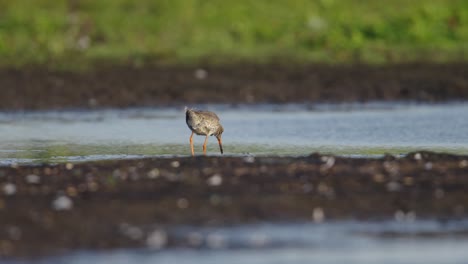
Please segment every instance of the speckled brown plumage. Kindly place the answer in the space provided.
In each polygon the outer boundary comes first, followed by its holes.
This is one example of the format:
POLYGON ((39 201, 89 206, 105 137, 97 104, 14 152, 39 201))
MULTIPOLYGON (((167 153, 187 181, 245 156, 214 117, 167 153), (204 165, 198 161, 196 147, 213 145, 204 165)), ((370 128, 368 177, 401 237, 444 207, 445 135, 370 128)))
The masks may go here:
POLYGON ((212 136, 214 135, 217 139, 219 144, 221 155, 223 152, 221 136, 224 131, 224 129, 220 123, 219 117, 213 112, 197 110, 187 108, 185 109, 186 115, 186 122, 192 133, 190 137, 190 143, 192 156, 194 156, 193 138, 193 134, 202 135, 206 136, 203 146, 203 152, 206 156, 206 147, 208 136, 212 136))

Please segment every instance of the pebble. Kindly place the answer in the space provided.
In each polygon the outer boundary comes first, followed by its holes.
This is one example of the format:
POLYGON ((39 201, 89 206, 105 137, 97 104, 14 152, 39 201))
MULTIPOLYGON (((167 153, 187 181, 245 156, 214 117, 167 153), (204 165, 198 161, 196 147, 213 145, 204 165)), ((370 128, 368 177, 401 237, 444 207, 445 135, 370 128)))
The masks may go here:
POLYGON ((75 166, 71 163, 67 163, 66 165, 66 169, 68 170, 72 170, 74 167, 75 166))
POLYGON ((220 174, 216 174, 207 179, 207 184, 211 186, 218 186, 222 184, 223 179, 220 174))
POLYGON ((194 73, 194 77, 197 79, 201 80, 207 78, 208 74, 208 73, 205 69, 199 68, 200 69, 196 69, 194 73))
POLYGON ((422 157, 421 153, 417 153, 414 155, 414 159, 417 160, 421 160, 422 158, 422 157))
POLYGON ((468 161, 466 160, 462 160, 461 162, 460 160, 459 166, 460 168, 464 168, 468 167, 468 161))
POLYGON ((313 209, 312 216, 312 220, 316 223, 320 223, 324 221, 325 219, 325 215, 324 211, 321 207, 317 207, 313 209))
POLYGON ((426 170, 430 170, 434 167, 433 166, 432 162, 428 162, 426 163, 425 163, 424 167, 426 170))
POLYGON ((158 230, 155 230, 148 235, 146 240, 146 244, 150 249, 159 250, 165 247, 168 241, 167 233, 163 230, 162 230, 156 229, 158 230))
POLYGON ((404 211, 400 210, 399 210, 395 212, 394 217, 396 221, 401 222, 412 222, 416 220, 416 213, 413 211, 409 211, 405 213, 404 211))
POLYGON ((27 183, 32 184, 36 184, 40 183, 40 177, 38 175, 32 174, 30 174, 25 177, 27 183))
POLYGON ((159 169, 155 168, 151 170, 147 173, 147 177, 151 179, 155 179, 160 176, 160 172, 159 169))
POLYGON ((254 163, 255 161, 255 157, 251 156, 248 156, 243 158, 244 162, 249 163, 254 163))
POLYGON ((180 162, 178 161, 173 161, 170 163, 171 167, 176 168, 178 168, 180 166, 180 162))
POLYGON ((68 196, 64 195, 60 195, 52 202, 52 206, 54 210, 61 211, 71 210, 73 207, 73 202, 68 196))
POLYGON ((331 156, 324 156, 320 158, 324 163, 321 167, 322 170, 327 170, 333 167, 335 163, 335 157, 331 156))
POLYGON ((15 194, 17 190, 17 188, 15 184, 11 183, 5 183, 3 187, 3 191, 6 196, 10 196, 15 194))
POLYGON ((124 223, 120 225, 120 229, 123 234, 127 237, 133 240, 139 240, 144 237, 144 233, 141 229, 141 228, 124 223))

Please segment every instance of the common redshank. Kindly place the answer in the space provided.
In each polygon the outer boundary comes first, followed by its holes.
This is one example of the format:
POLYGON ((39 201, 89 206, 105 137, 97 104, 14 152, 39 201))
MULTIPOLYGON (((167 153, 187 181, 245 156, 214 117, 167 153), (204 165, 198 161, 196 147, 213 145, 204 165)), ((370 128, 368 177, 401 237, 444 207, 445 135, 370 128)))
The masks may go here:
POLYGON ((185 107, 186 117, 186 122, 192 133, 190 137, 190 144, 192 156, 194 156, 193 137, 194 133, 198 135, 206 135, 205 140, 203 146, 203 152, 206 156, 206 149, 207 141, 209 136, 215 136, 218 141, 221 154, 223 154, 221 135, 225 131, 219 121, 219 117, 213 112, 209 111, 203 111, 186 108, 185 107))

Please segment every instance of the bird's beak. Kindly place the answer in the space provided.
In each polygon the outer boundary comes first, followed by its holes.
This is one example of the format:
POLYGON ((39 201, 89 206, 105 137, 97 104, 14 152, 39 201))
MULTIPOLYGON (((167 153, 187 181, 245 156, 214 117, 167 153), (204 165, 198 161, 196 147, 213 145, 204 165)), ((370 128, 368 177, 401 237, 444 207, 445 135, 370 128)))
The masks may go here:
POLYGON ((217 135, 217 139, 219 144, 221 154, 223 154, 223 150, 222 143, 221 135, 219 135, 218 137, 217 135))

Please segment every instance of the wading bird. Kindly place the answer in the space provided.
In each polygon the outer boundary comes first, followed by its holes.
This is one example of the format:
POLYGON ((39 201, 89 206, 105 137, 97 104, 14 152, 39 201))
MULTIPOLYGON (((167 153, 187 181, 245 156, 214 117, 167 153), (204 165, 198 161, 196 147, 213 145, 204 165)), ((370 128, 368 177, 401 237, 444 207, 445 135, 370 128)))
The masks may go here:
POLYGON ((221 135, 225 131, 219 121, 219 117, 213 112, 207 111, 202 111, 186 108, 185 107, 186 117, 186 122, 192 133, 189 140, 191 149, 192 157, 194 154, 193 137, 194 133, 198 135, 205 135, 206 137, 203 146, 203 152, 206 156, 206 148, 208 137, 214 135, 218 141, 221 154, 223 154, 221 135))

